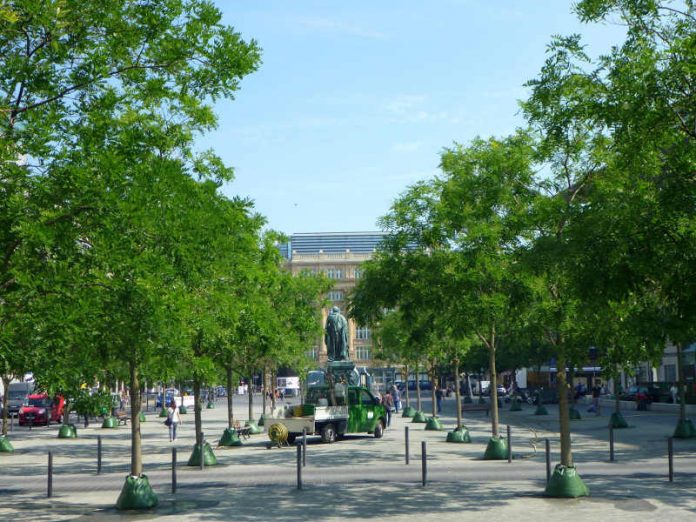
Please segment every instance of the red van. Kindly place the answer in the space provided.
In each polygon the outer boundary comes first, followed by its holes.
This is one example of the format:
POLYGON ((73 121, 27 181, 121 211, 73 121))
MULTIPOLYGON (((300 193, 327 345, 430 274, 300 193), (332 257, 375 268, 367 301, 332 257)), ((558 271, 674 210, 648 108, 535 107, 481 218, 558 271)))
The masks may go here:
POLYGON ((34 394, 28 396, 27 403, 20 408, 18 416, 20 426, 27 425, 50 425, 51 422, 60 422, 62 418, 65 402, 63 396, 57 396, 53 399, 49 398, 48 394, 44 393, 34 394))

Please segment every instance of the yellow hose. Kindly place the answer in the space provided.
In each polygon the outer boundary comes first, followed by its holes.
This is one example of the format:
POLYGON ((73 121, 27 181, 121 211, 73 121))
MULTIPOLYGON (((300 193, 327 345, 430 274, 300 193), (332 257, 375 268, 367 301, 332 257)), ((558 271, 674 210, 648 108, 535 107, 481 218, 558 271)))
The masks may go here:
POLYGON ((271 441, 279 444, 287 442, 288 436, 288 431, 287 427, 283 424, 279 423, 273 423, 268 429, 268 435, 271 441))

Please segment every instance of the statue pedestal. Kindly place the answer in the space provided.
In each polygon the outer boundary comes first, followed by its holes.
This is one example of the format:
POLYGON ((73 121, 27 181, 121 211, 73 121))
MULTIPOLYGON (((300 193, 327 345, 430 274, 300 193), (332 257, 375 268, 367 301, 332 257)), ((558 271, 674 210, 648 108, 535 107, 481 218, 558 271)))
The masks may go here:
POLYGON ((360 376, 356 369, 354 361, 329 361, 327 364, 326 373, 332 375, 335 383, 339 383, 343 382, 350 385, 358 385, 360 382, 360 376))

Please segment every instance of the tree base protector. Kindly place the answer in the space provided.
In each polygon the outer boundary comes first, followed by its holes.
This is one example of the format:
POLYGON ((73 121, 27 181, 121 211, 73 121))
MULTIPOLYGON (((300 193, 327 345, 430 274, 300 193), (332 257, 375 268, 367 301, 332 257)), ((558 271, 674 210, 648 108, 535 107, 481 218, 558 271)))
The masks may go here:
POLYGON ((4 436, 0 436, 0 453, 13 453, 14 449, 8 438, 4 436))
POLYGON ((534 413, 534 415, 547 415, 549 414, 547 409, 544 405, 540 404, 541 405, 538 405, 534 413))
POLYGON ((441 421, 436 417, 429 417, 426 422, 425 430, 437 431, 441 431, 443 428, 441 421))
POLYGON ((510 411, 522 411, 521 403, 519 399, 516 398, 512 400, 510 411))
POLYGON ((678 422, 673 435, 674 438, 680 438, 684 439, 691 438, 696 438, 696 429, 690 419, 680 419, 678 422))
POLYGON ((426 417, 424 413, 420 411, 416 411, 413 417, 412 422, 415 423, 426 423, 427 421, 426 417))
POLYGON ((477 402, 479 403, 477 404, 486 404, 486 401, 482 395, 480 395, 477 402))
POLYGON ((462 400, 463 403, 468 404, 474 403, 473 402, 472 398, 469 395, 465 395, 462 400))
POLYGON ((60 428, 58 434, 58 438, 63 439, 73 438, 77 438, 77 429, 74 424, 63 424, 60 428))
POLYGON ((139 420, 142 424, 142 422, 146 422, 147 420, 146 416, 144 412, 140 412, 139 415, 139 420))
POLYGON ((117 510, 145 510, 153 508, 158 505, 158 499, 153 490, 146 475, 134 476, 128 475, 126 480, 116 503, 117 510))
POLYGON ((609 423, 609 427, 615 429, 619 429, 628 428, 628 424, 623 416, 620 412, 613 412, 610 417, 609 423))
POLYGON ((416 411, 412 406, 406 406, 403 410, 402 417, 405 418, 411 418, 415 415, 416 411))
POLYGON ((187 414, 188 412, 187 407, 183 405, 182 404, 179 408, 179 413, 182 414, 187 414))
POLYGON ((167 409, 166 407, 162 407, 161 412, 160 410, 159 417, 162 418, 166 418, 168 415, 167 409))
POLYGON ((486 460, 507 460, 507 456, 508 452, 506 442, 504 438, 500 437, 492 436, 489 440, 487 447, 485 451, 483 459, 486 460))
POLYGON ((584 496, 589 496, 589 489, 578 475, 575 467, 568 467, 558 463, 555 468, 545 490, 545 495, 549 497, 560 498, 574 498, 584 496))
POLYGON ((461 427, 447 433, 446 442, 459 443, 470 443, 471 439, 467 427, 461 427))
POLYGON ((206 409, 213 409, 215 408, 215 404, 212 402, 208 402, 206 406, 206 409))
POLYGON ((257 423, 258 426, 264 426, 265 420, 265 416, 262 414, 260 417, 258 422, 257 423))
POLYGON ((254 421, 245 421, 245 426, 250 428, 249 433, 252 434, 259 434, 263 432, 263 428, 259 427, 254 421))
POLYGON ((220 446, 232 447, 237 446, 242 446, 242 442, 237 432, 234 428, 228 428, 224 430, 223 435, 218 444, 220 446))
POLYGON ((109 429, 113 429, 118 428, 118 421, 116 418, 112 417, 105 417, 103 422, 102 424, 102 428, 109 429))
POLYGON ((570 420, 581 420, 581 414, 576 408, 572 407, 570 408, 569 409, 569 416, 570 420))
MULTIPOLYGON (((204 466, 212 466, 217 464, 217 460, 211 447, 209 443, 205 442, 203 446, 204 462, 204 466)), ((194 444, 193 450, 191 455, 187 463, 188 466, 200 466, 201 459, 200 451, 200 447, 198 444, 194 444)))

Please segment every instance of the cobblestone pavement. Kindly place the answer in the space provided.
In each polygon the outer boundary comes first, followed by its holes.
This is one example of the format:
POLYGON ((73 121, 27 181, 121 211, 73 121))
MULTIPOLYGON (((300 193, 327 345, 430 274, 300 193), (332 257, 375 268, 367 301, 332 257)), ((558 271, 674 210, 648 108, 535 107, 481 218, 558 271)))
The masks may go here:
MULTIPOLYGON (((688 520, 696 515, 696 440, 675 440, 675 482, 667 481, 667 440, 676 422, 674 413, 624 411, 630 428, 615 431, 615 462, 609 462, 607 407, 601 416, 590 415, 572 423, 574 459, 581 475, 590 488, 592 497, 572 500, 550 499, 542 497, 546 476, 544 438, 550 439, 552 463, 558 460, 557 408, 549 404, 549 417, 533 416, 534 408, 527 406, 520 412, 510 412, 507 404, 501 413, 501 425, 511 425, 514 462, 481 460, 491 428, 484 412, 471 412, 464 419, 474 441, 470 444, 446 444, 444 432, 425 431, 422 426, 396 415, 381 441, 369 435, 356 435, 331 445, 321 444, 316 437, 309 439, 302 491, 296 488, 296 449, 267 449, 266 434, 252 436, 243 447, 215 450, 220 465, 201 470, 185 466, 193 445, 193 414, 185 416, 176 445, 178 453, 177 494, 171 492, 171 445, 161 420, 152 412, 142 427, 145 471, 160 499, 160 506, 148 513, 120 514, 113 507, 129 469, 129 429, 104 430, 97 424, 79 431, 79 439, 57 439, 57 427, 31 429, 15 427, 11 437, 16 453, 0 457, 0 520, 24 521, 61 520, 368 520, 476 520, 491 516, 520 521, 562 516, 564 520, 645 520, 645 516, 663 521, 688 520), (46 499, 48 450, 54 454, 54 497, 46 499), (421 441, 427 442, 428 484, 421 486, 421 441), (96 475, 97 435, 103 440, 103 473, 96 475), (405 427, 409 428, 411 462, 407 467, 404 452, 405 427)), ((204 431, 209 442, 218 439, 226 425, 226 409, 221 401, 216 409, 203 410, 204 431)), ((455 400, 447 399, 441 417, 448 429, 455 425, 455 400)), ((247 411, 244 398, 239 398, 234 411, 247 411)), ((430 402, 425 400, 422 409, 430 411, 430 402)))

